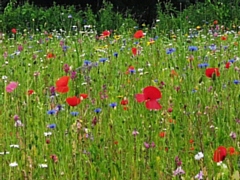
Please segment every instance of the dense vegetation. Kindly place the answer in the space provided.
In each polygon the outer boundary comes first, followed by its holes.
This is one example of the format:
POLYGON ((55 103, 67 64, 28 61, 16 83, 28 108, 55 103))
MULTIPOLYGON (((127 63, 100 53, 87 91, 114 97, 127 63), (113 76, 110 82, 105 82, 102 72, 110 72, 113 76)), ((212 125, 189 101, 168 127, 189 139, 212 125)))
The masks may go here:
POLYGON ((239 45, 239 15, 237 6, 229 9, 230 4, 214 4, 210 2, 198 3, 180 11, 176 11, 171 3, 158 4, 156 10, 157 15, 150 24, 142 24, 133 14, 116 12, 113 4, 105 1, 101 9, 95 14, 89 5, 80 11, 73 6, 63 6, 55 5, 46 9, 27 3, 17 7, 12 0, 0 16, 0 40, 1 46, 0 55, 0 164, 0 179, 64 179, 128 179, 170 179, 239 179, 240 158, 239 136, 240 114, 238 106, 240 98, 239 86, 240 82, 239 45))

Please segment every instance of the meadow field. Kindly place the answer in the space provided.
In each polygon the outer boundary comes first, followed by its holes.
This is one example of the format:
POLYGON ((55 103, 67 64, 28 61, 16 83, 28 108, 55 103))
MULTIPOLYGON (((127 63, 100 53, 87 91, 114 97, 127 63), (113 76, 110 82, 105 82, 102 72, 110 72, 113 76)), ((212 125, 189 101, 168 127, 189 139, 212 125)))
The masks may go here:
MULTIPOLYGON (((98 32, 91 23, 80 27, 72 24, 69 30, 60 29, 28 31, 28 28, 22 31, 13 26, 8 33, 0 32, 0 77, 0 164, 0 180, 34 179, 69 180, 75 179, 120 180, 135 180, 206 179, 239 180, 240 159, 239 155, 240 147, 239 140, 240 112, 238 108, 240 99, 240 73, 239 50, 240 28, 235 25, 229 29, 216 20, 197 26, 193 26, 186 31, 179 29, 172 30, 167 33, 157 30, 161 23, 156 19, 156 26, 148 27, 144 23, 141 27, 135 26, 121 31, 108 29, 98 32)), ((72 18, 69 13, 68 18, 72 18)))

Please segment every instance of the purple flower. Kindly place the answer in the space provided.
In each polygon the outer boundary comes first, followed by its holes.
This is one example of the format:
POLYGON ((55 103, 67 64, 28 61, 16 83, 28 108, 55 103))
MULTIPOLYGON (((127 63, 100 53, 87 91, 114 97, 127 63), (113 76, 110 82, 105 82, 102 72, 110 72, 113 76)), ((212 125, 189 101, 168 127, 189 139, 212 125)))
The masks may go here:
POLYGON ((148 149, 150 148, 150 144, 145 142, 144 141, 144 146, 147 150, 148 149))
POLYGON ((201 170, 195 177, 195 179, 202 180, 203 178, 203 172, 201 170))
POLYGON ((185 174, 185 172, 181 167, 180 165, 178 168, 177 166, 177 168, 173 173, 174 176, 176 176, 185 174))
POLYGON ((68 64, 64 64, 63 69, 65 72, 65 73, 69 73, 70 69, 70 66, 68 64))
POLYGON ((72 71, 71 74, 71 79, 74 80, 77 76, 77 72, 76 71, 72 71))
POLYGON ((231 132, 230 135, 230 137, 234 140, 235 140, 237 136, 235 132, 231 132))
POLYGON ((138 135, 140 133, 136 130, 135 129, 132 133, 132 134, 134 137, 138 135))
POLYGON ((152 148, 155 148, 156 146, 154 142, 152 142, 151 145, 152 148))
POLYGON ((52 86, 49 88, 51 95, 51 96, 55 96, 55 88, 56 87, 52 86))
POLYGON ((21 51, 19 52, 23 51, 23 46, 21 45, 18 46, 18 51, 21 51))
POLYGON ((13 117, 15 121, 20 120, 20 119, 18 115, 14 115, 14 117, 13 117))

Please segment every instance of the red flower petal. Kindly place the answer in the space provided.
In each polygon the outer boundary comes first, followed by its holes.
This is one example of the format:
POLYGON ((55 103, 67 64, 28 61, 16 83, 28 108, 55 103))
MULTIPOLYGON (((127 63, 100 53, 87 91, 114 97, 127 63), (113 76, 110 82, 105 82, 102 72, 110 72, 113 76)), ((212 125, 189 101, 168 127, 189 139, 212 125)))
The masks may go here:
POLYGON ((86 99, 88 96, 88 94, 81 93, 79 96, 84 99, 86 99))
POLYGON ((230 68, 230 64, 232 63, 228 62, 225 64, 225 68, 228 68, 226 69, 230 68))
POLYGON ((144 102, 146 100, 144 94, 136 94, 135 97, 138 103, 139 102, 144 102))
POLYGON ((223 161, 225 158, 227 154, 227 149, 223 146, 219 146, 214 152, 214 154, 213 161, 218 162, 223 161))
POLYGON ((138 39, 143 37, 144 35, 142 30, 138 30, 136 33, 135 31, 134 38, 138 39))
POLYGON ((218 68, 207 68, 205 72, 205 73, 207 77, 212 78, 213 74, 217 75, 215 76, 220 76, 220 73, 218 68))
POLYGON ((158 110, 162 108, 162 106, 155 100, 149 100, 151 101, 147 101, 145 105, 147 109, 152 110, 158 110))
POLYGON ((60 93, 67 93, 69 91, 69 87, 67 86, 59 86, 61 87, 56 87, 56 89, 55 90, 60 93))
POLYGON ((66 103, 67 101, 68 105, 72 106, 76 106, 82 101, 80 99, 75 96, 74 97, 70 97, 66 98, 66 103))
POLYGON ((121 102, 121 105, 127 105, 128 104, 128 100, 127 99, 123 99, 121 102))
POLYGON ((228 153, 231 155, 235 155, 236 153, 235 148, 233 147, 229 147, 228 149, 228 153))
POLYGON ((34 90, 30 90, 32 89, 28 90, 28 95, 32 95, 34 92, 34 90))
POLYGON ((16 32, 18 31, 14 28, 10 31, 14 34, 18 33, 16 32))
POLYGON ((67 86, 68 84, 68 82, 70 78, 69 76, 64 76, 60 78, 56 81, 56 86, 58 87, 67 86))
POLYGON ((137 48, 132 48, 132 53, 135 57, 137 54, 137 48))
POLYGON ((106 30, 102 32, 102 35, 105 36, 105 37, 110 35, 110 31, 106 30))
POLYGON ((156 100, 161 98, 162 97, 161 93, 159 89, 153 86, 149 86, 145 88, 144 87, 143 93, 145 97, 145 100, 156 100))

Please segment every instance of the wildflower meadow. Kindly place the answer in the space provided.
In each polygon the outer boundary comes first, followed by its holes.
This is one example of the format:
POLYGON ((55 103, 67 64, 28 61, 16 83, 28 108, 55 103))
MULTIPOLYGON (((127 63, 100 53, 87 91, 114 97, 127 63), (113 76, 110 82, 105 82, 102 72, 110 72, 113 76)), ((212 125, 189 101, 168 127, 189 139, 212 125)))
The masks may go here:
POLYGON ((240 159, 239 155, 240 147, 239 140, 240 114, 239 110, 240 94, 240 53, 239 49, 240 29, 237 24, 228 27, 217 19, 206 19, 199 24, 188 22, 186 26, 182 24, 177 28, 161 30, 162 21, 157 17, 152 26, 138 25, 129 19, 121 19, 119 28, 114 29, 103 27, 97 28, 96 25, 83 22, 79 24, 74 20, 75 15, 66 12, 60 16, 64 18, 65 27, 56 28, 41 24, 35 24, 30 29, 18 26, 3 30, 0 34, 1 49, 0 86, 0 180, 32 179, 69 180, 75 179, 98 180, 149 180, 192 179, 239 180, 240 159))

